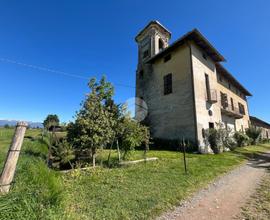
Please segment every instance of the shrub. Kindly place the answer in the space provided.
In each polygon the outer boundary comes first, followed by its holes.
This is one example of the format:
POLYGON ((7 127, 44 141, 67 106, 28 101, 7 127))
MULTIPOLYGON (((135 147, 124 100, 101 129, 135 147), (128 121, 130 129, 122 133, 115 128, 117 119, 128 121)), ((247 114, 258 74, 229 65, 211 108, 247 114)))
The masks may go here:
POLYGON ((248 145, 249 143, 249 136, 248 136, 242 132, 238 131, 236 131, 233 137, 234 137, 234 138, 236 142, 238 147, 242 147, 248 145))
POLYGON ((237 145, 237 141, 235 140, 234 136, 228 136, 228 138, 227 136, 223 142, 225 148, 227 148, 232 151, 236 149, 235 148, 239 145, 237 145))
POLYGON ((254 126, 250 126, 250 128, 246 129, 246 133, 247 135, 251 140, 251 144, 255 145, 258 144, 259 141, 261 136, 262 129, 260 128, 258 128, 254 126))
POLYGON ((210 146, 213 151, 213 152, 217 154, 223 152, 224 148, 224 147, 233 148, 234 148, 234 140, 230 137, 231 131, 224 128, 224 125, 221 123, 217 123, 216 125, 217 129, 213 128, 205 130, 204 134, 205 138, 204 140, 206 146, 210 145, 210 146))

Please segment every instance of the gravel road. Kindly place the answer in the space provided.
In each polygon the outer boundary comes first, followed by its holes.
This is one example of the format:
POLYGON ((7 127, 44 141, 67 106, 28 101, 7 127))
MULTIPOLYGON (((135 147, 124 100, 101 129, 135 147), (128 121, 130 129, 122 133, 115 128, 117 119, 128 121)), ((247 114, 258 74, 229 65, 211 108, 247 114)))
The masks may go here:
POLYGON ((198 192, 191 198, 181 203, 181 205, 157 218, 157 220, 201 220, 205 219, 209 220, 213 219, 217 220, 221 220, 235 219, 240 213, 242 207, 255 190, 258 184, 264 175, 266 175, 266 169, 264 168, 270 167, 270 152, 263 154, 258 158, 250 161, 246 164, 239 167, 218 179, 206 188, 198 192))

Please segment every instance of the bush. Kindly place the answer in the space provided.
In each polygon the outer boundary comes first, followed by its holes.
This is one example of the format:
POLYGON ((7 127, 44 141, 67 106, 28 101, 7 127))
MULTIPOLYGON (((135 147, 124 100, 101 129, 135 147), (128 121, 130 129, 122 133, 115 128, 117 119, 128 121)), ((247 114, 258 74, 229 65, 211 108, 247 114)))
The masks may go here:
POLYGON ((224 146, 224 147, 230 149, 231 151, 235 150, 238 145, 237 146, 237 142, 233 136, 228 136, 228 138, 227 136, 223 142, 224 146))
POLYGON ((248 136, 242 132, 238 131, 236 131, 234 135, 234 138, 236 142, 238 147, 242 147, 248 145, 249 143, 249 136, 248 136))
POLYGON ((205 134, 204 132, 205 139, 204 139, 206 147, 207 146, 211 145, 210 146, 214 153, 216 154, 220 153, 224 151, 224 147, 231 148, 235 148, 234 144, 235 144, 233 139, 230 137, 231 131, 224 128, 224 125, 221 123, 217 123, 217 129, 213 128, 205 130, 205 134))
POLYGON ((255 145, 258 144, 259 141, 261 136, 262 129, 260 128, 254 127, 256 126, 251 126, 250 128, 246 129, 246 133, 247 135, 251 140, 251 144, 255 145))

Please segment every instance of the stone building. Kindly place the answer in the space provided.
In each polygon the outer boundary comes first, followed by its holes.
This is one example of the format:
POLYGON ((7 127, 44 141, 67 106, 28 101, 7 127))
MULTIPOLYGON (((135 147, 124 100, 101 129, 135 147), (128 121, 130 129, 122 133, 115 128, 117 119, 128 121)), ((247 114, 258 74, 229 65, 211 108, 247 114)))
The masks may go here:
MULTIPOLYGON (((178 139, 183 137, 192 141, 198 145, 203 146, 204 144, 203 137, 204 129, 215 127, 218 123, 222 122, 226 127, 235 130, 243 130, 249 127, 249 114, 247 100, 247 96, 251 96, 250 92, 235 79, 232 74, 220 64, 226 60, 197 29, 192 30, 173 43, 169 44, 171 33, 162 25, 157 21, 151 21, 135 38, 138 45, 138 64, 136 74, 136 97, 141 98, 147 104, 148 112, 145 122, 149 125, 152 136, 156 138, 167 139, 178 139)), ((139 104, 136 108, 136 113, 141 111, 139 104)))
POLYGON ((251 124, 252 125, 258 128, 261 128, 262 130, 262 131, 261 135, 263 139, 268 139, 269 141, 270 137, 270 124, 256 117, 250 116, 250 120, 251 124))

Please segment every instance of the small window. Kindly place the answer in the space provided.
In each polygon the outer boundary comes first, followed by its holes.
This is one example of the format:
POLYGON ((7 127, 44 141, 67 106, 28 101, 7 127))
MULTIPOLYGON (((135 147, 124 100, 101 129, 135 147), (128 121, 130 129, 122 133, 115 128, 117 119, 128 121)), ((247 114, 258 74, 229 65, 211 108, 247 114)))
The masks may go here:
POLYGON ((171 60, 171 54, 170 54, 164 57, 164 63, 170 60, 171 60))
POLYGON ((139 78, 142 79, 143 79, 144 73, 144 71, 142 69, 139 73, 139 78))
POLYGON ((149 50, 147 50, 143 52, 143 58, 145 58, 149 56, 149 50))
POLYGON ((207 56, 204 52, 202 55, 205 60, 207 60, 207 56))
POLYGON ((221 99, 221 103, 222 107, 226 109, 228 106, 228 98, 227 94, 220 92, 221 99))
POLYGON ((172 73, 168 74, 166 76, 165 75, 163 79, 164 81, 164 95, 168 95, 168 94, 172 93, 172 74, 170 74, 172 73))
POLYGON ((214 129, 214 123, 210 122, 209 123, 209 129, 214 129))
POLYGON ((239 103, 238 102, 239 109, 239 113, 243 115, 245 115, 245 108, 243 104, 239 103))
POLYGON ((162 51, 164 48, 164 44, 162 40, 163 39, 159 39, 159 51, 162 51))

